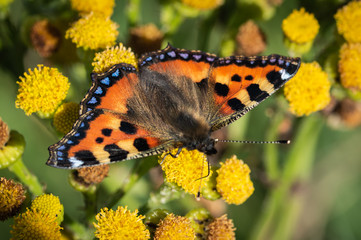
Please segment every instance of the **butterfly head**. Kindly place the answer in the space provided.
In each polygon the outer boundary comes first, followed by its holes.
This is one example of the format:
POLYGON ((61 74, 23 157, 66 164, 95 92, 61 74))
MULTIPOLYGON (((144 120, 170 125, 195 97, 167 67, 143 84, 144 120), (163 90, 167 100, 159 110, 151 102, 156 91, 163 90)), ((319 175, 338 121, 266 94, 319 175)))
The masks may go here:
POLYGON ((193 150, 197 149, 199 151, 207 154, 208 155, 216 154, 217 152, 217 151, 214 146, 215 144, 215 140, 209 137, 199 140, 192 141, 186 144, 185 147, 189 150, 193 150))

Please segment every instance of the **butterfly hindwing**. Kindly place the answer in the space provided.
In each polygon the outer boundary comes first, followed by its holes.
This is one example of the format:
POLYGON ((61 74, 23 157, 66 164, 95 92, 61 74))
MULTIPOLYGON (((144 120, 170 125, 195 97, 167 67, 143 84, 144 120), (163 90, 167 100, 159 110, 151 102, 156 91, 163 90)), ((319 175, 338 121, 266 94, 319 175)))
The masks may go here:
POLYGON ((214 62, 209 76, 210 88, 214 90, 214 96, 215 104, 218 109, 217 113, 211 121, 212 129, 214 131, 234 121, 246 113, 268 97, 285 84, 288 80, 294 76, 298 69, 300 64, 300 58, 295 58, 285 57, 277 55, 271 55, 269 56, 258 56, 254 57, 234 56, 226 58, 221 58, 214 62))
POLYGON ((104 109, 96 109, 87 112, 81 116, 74 126, 72 131, 65 136, 60 142, 54 145, 49 148, 51 156, 46 164, 62 168, 74 168, 86 166, 90 166, 135 158, 135 156, 145 156, 159 153, 157 147, 161 144, 160 139, 153 137, 151 133, 125 120, 122 114, 117 113, 104 109))

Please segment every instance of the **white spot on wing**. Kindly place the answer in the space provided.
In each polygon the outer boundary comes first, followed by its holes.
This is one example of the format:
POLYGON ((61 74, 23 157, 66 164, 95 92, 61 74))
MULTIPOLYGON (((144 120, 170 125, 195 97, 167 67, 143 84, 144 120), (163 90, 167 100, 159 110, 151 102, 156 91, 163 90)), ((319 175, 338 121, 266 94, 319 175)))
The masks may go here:
POLYGON ((282 80, 286 80, 290 79, 293 75, 289 74, 285 69, 283 69, 278 72, 281 74, 281 78, 282 80))
POLYGON ((72 164, 72 167, 75 168, 76 168, 82 165, 83 163, 84 162, 77 159, 74 157, 70 157, 69 160, 72 164))

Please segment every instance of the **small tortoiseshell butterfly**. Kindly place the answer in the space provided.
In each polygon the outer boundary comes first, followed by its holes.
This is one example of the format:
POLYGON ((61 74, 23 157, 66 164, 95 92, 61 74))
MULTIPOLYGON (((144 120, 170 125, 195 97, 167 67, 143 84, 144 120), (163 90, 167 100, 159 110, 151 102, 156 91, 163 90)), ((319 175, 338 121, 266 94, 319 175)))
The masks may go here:
POLYGON ((176 148, 196 149, 207 154, 215 154, 215 140, 209 136, 212 132, 227 125, 241 117, 268 97, 295 75, 300 65, 300 59, 276 55, 251 57, 237 56, 222 58, 203 52, 178 49, 169 45, 161 51, 146 54, 139 59, 138 72, 134 66, 126 64, 117 64, 103 74, 91 74, 93 85, 81 103, 80 116, 70 132, 57 143, 49 147, 50 157, 46 164, 60 168, 76 168, 132 159, 158 154, 176 148))

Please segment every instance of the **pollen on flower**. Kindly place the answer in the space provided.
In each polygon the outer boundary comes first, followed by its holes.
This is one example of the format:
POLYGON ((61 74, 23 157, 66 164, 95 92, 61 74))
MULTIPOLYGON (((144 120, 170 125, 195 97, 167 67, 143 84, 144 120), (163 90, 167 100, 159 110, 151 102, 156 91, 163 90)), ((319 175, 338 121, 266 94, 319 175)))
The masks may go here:
POLYGON ((22 185, 13 181, 14 180, 8 180, 5 178, 1 177, 0 180, 0 221, 3 221, 10 217, 11 217, 15 215, 19 212, 20 208, 26 197, 25 195, 25 191, 22 185))
POLYGON ((52 68, 46 67, 42 65, 38 65, 34 70, 28 69, 29 73, 24 73, 24 77, 19 77, 21 81, 18 81, 19 87, 16 101, 15 103, 17 108, 23 109, 27 115, 29 115, 35 112, 44 117, 50 117, 54 112, 58 106, 65 98, 70 85, 67 77, 63 76, 56 68, 52 68))
POLYGON ((312 13, 307 13, 303 7, 299 10, 294 10, 287 18, 283 20, 282 24, 282 28, 284 33, 288 39, 299 44, 303 44, 314 40, 314 39, 318 33, 319 29, 319 24, 317 20, 312 13))
POLYGON ((91 12, 83 17, 73 24, 66 32, 65 38, 70 39, 78 46, 76 47, 81 47, 87 50, 88 49, 96 50, 96 49, 109 47, 114 45, 118 34, 117 27, 118 27, 116 23, 112 22, 110 18, 98 13, 91 12))
POLYGON ((41 239, 48 239, 61 240, 61 235, 60 230, 62 229, 56 221, 56 217, 45 214, 35 209, 27 209, 27 211, 18 216, 14 218, 14 225, 12 225, 12 230, 10 231, 13 237, 12 239, 20 240, 20 239, 24 240, 41 239))
MULTIPOLYGON (((165 173, 166 179, 168 182, 175 183, 182 188, 187 192, 192 194, 197 195, 201 182, 199 181, 207 182, 212 174, 212 170, 207 177, 208 171, 208 164, 207 159, 205 154, 195 150, 190 151, 186 149, 182 149, 182 150, 178 157, 173 157, 169 154, 164 153, 159 159, 162 168, 165 173)), ((171 151, 172 156, 177 153, 178 149, 175 149, 171 151)))
POLYGON ((60 202, 59 197, 55 196, 51 194, 44 194, 42 195, 37 197, 32 201, 31 205, 31 209, 35 209, 45 214, 47 214, 52 217, 56 217, 56 221, 60 224, 63 220, 64 210, 63 206, 60 202))
POLYGON ((235 239, 235 230, 234 225, 232 220, 227 218, 227 214, 215 219, 214 220, 214 221, 207 226, 208 234, 207 240, 211 240, 224 239, 230 240, 235 239))
POLYGON ((108 16, 112 15, 115 2, 114 0, 100 0, 102 1, 96 0, 71 0, 71 5, 72 9, 73 9, 80 12, 81 13, 86 13, 95 12, 103 14, 106 16, 108 16))
POLYGON ((197 9, 204 10, 213 9, 218 7, 224 3, 224 0, 181 0, 183 4, 190 6, 197 9))
POLYGON ((238 160, 235 155, 225 161, 225 163, 221 163, 221 167, 217 171, 218 175, 216 179, 217 183, 217 190, 225 201, 230 204, 236 204, 238 205, 243 203, 251 196, 254 191, 253 183, 250 178, 250 168, 242 160, 238 160))
POLYGON ((70 102, 69 103, 65 103, 60 106, 56 111, 54 115, 53 122, 53 124, 56 130, 61 133, 65 134, 69 132, 72 128, 72 127, 75 122, 79 117, 79 109, 80 107, 78 103, 70 102))
POLYGON ((360 69, 361 61, 361 43, 356 43, 352 44, 344 44, 341 48, 339 54, 339 59, 338 68, 340 75, 341 84, 346 88, 355 89, 353 90, 361 91, 361 67, 360 69))
POLYGON ((331 100, 330 93, 331 84, 328 78, 327 73, 323 71, 319 64, 316 61, 311 63, 301 63, 300 69, 294 78, 293 78, 285 84, 284 92, 285 96, 289 103, 290 107, 290 111, 294 114, 298 116, 308 115, 313 112, 321 110, 326 107, 331 100))
POLYGON ((164 218, 166 219, 161 220, 155 232, 154 237, 155 240, 181 239, 195 239, 195 232, 191 225, 191 221, 188 218, 180 216, 175 216, 175 215, 171 213, 164 218))
POLYGON ((361 34, 360 36, 361 28, 361 1, 351 1, 346 5, 342 8, 338 10, 334 17, 335 17, 337 27, 338 31, 348 42, 353 43, 361 43, 361 34))
POLYGON ((92 65, 94 68, 94 72, 99 73, 105 72, 107 70, 111 67, 116 64, 125 63, 130 64, 136 67, 137 68, 138 67, 137 60, 134 54, 131 50, 132 49, 124 47, 122 43, 119 43, 119 45, 108 48, 105 50, 101 52, 95 54, 92 65))
POLYGON ((97 223, 93 223, 96 229, 95 236, 101 240, 122 239, 137 240, 148 239, 150 238, 150 234, 145 225, 143 224, 142 219, 144 219, 144 216, 138 214, 138 209, 133 212, 127 209, 127 205, 124 209, 122 206, 118 206, 116 211, 107 208, 103 208, 96 216, 97 223))

